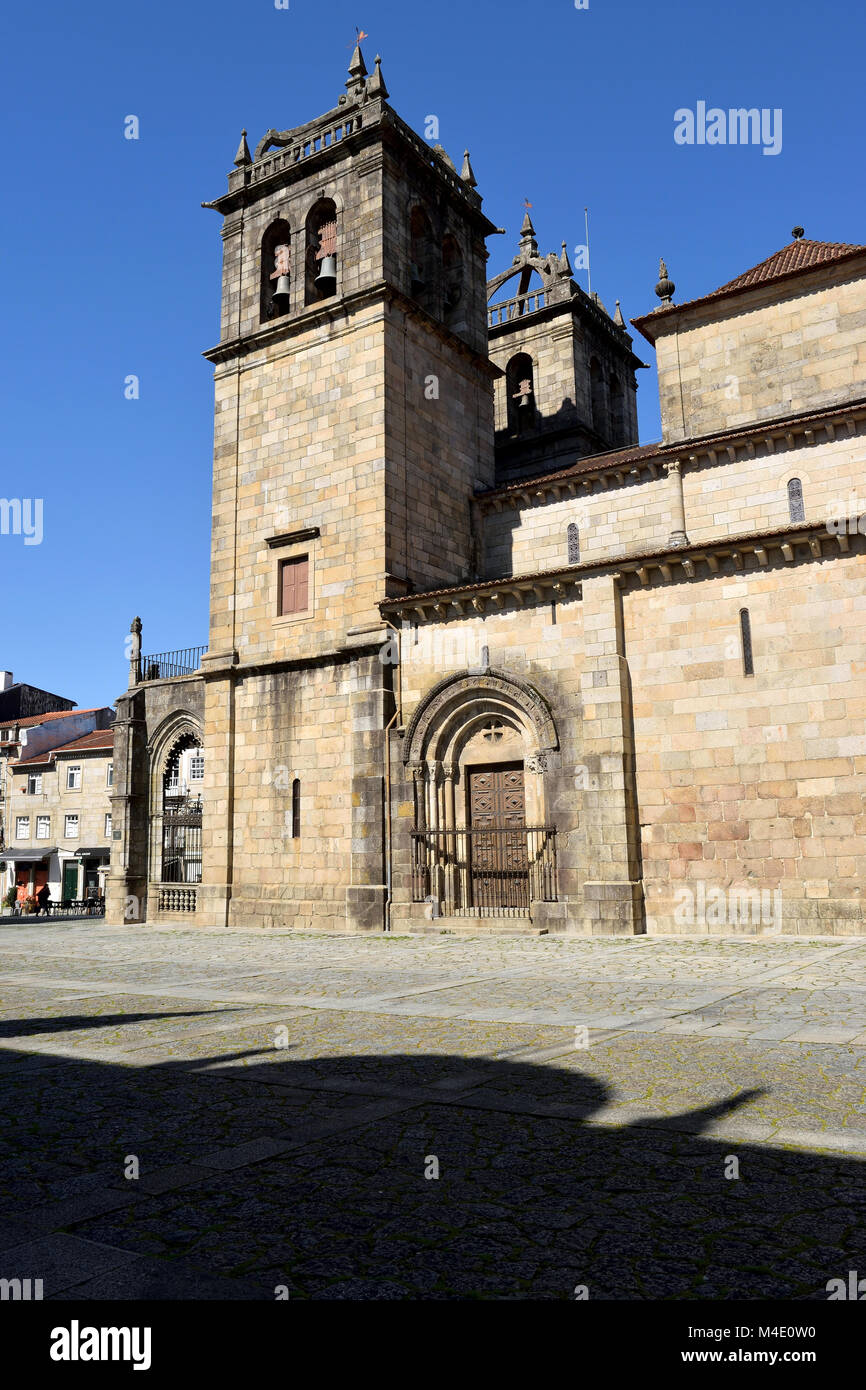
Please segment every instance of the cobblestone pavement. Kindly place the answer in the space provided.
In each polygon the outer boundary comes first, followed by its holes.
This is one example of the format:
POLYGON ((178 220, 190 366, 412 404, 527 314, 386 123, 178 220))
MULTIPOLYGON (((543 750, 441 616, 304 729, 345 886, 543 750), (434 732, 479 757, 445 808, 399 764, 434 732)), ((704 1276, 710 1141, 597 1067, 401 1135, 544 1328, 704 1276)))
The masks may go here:
POLYGON ((824 1299, 828 1280, 866 1269, 866 941, 849 939, 416 937, 374 938, 119 928, 83 923, 0 926, 1 1067, 5 1101, 0 1143, 0 1278, 43 1278, 45 1298, 141 1298, 324 1299, 573 1298, 579 1286, 604 1299, 824 1299))

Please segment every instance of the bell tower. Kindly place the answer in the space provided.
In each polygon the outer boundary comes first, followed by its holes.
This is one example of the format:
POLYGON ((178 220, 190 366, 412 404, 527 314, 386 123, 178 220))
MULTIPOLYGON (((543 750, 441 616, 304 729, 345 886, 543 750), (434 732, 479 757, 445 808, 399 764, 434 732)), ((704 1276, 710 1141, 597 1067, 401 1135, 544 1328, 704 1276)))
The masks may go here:
POLYGON ((286 900, 313 902, 321 924, 324 844, 336 919, 375 926, 383 879, 381 841, 371 827, 381 813, 383 728, 391 713, 387 688, 391 672, 378 661, 384 630, 378 604, 386 598, 460 582, 475 575, 471 496, 494 482, 493 366, 487 354, 486 236, 496 230, 483 213, 468 152, 459 173, 444 149, 429 147, 391 108, 378 57, 371 74, 356 45, 344 91, 331 111, 291 130, 269 130, 251 152, 243 132, 225 195, 203 205, 221 213, 224 245, 220 342, 205 354, 215 367, 215 419, 209 651, 202 666, 206 687, 206 777, 212 779, 204 877, 217 921, 294 921, 286 900), (297 791, 297 807, 287 808, 272 781, 275 767, 297 791), (282 817, 288 808, 293 830, 287 845, 282 817), (284 904, 271 920, 262 900, 284 904))
POLYGON ((223 214, 224 255, 220 344, 205 354, 215 365, 216 399, 210 650, 257 661, 340 647, 348 628, 377 619, 376 602, 397 594, 459 582, 470 574, 469 500, 474 488, 493 485, 493 381, 497 373, 487 358, 485 237, 495 229, 482 212, 468 153, 459 174, 447 154, 420 139, 389 106, 379 58, 371 75, 357 46, 340 103, 323 116, 292 130, 268 130, 251 156, 244 132, 225 195, 205 205, 223 214), (281 563, 296 546, 307 546, 307 620, 282 624, 281 563))

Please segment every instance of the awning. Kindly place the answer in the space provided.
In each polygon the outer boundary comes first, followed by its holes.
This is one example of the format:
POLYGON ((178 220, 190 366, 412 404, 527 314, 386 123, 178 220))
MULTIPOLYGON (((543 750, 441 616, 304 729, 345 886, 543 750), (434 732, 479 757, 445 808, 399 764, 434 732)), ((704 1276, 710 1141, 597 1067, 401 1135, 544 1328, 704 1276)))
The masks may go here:
POLYGON ((80 858, 101 858, 110 856, 110 848, 94 847, 82 848, 75 851, 75 857, 80 858))
POLYGON ((0 859, 17 863, 36 863, 41 862, 56 852, 56 846, 38 850, 20 850, 16 849, 0 851, 0 859))

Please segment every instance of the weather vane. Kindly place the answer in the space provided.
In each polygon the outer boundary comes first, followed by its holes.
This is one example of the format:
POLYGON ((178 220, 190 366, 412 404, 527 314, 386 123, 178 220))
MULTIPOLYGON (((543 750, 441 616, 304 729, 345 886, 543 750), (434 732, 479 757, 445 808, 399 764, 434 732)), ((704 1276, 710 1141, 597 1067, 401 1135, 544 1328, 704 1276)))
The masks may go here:
POLYGON ((354 42, 347 45, 348 48, 352 48, 360 44, 361 41, 369 36, 369 34, 356 26, 355 27, 356 38, 354 42))

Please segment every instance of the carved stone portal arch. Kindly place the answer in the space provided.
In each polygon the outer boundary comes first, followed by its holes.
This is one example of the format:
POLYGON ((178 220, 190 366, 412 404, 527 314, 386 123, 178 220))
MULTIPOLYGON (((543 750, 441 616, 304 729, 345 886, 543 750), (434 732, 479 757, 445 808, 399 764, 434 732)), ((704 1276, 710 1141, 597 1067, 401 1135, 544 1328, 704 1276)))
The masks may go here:
POLYGON ((528 682, 499 670, 490 670, 447 677, 431 689, 412 718, 406 734, 403 757, 412 778, 414 798, 413 892, 416 902, 429 898, 439 902, 443 912, 493 916, 500 912, 529 914, 531 902, 556 899, 555 830, 550 824, 551 774, 559 761, 559 741, 552 713, 544 697, 528 682))
POLYGON ((415 713, 407 731, 403 756, 415 783, 416 829, 457 831, 468 825, 468 769, 476 765, 521 764, 527 776, 525 784, 527 824, 543 824, 546 818, 545 775, 552 755, 558 748, 558 736, 550 708, 539 692, 522 679, 494 669, 479 673, 448 677, 433 687, 415 713))
POLYGON ((468 723, 478 721, 483 714, 493 718, 499 713, 511 726, 521 729, 528 757, 559 749, 558 735, 550 708, 543 696, 527 682, 516 676, 492 668, 483 672, 447 677, 434 686, 422 701, 409 724, 404 744, 403 761, 411 766, 431 760, 454 761, 454 752, 468 723))

